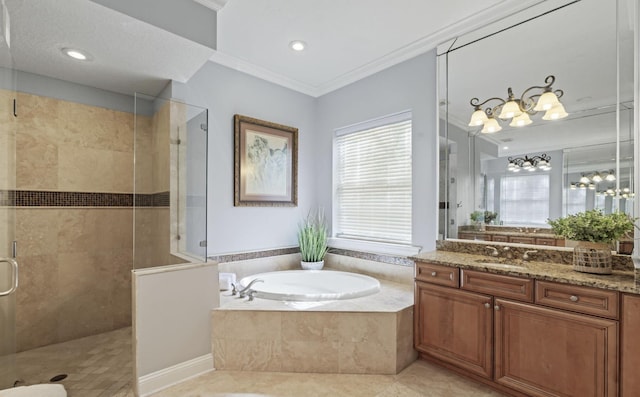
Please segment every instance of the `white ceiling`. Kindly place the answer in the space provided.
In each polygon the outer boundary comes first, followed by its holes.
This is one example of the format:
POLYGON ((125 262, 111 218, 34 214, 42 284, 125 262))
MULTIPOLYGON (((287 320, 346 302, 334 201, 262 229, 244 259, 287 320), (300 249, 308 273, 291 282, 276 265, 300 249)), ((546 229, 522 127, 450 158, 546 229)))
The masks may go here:
POLYGON ((441 42, 455 34, 512 12, 516 7, 522 8, 536 1, 472 0, 426 1, 422 0, 326 0, 322 1, 278 0, 261 1, 251 0, 230 0, 218 14, 218 52, 212 57, 213 61, 243 70, 313 96, 322 95, 380 70, 434 48, 441 42), (300 53, 292 50, 287 46, 293 39, 307 42, 307 49, 300 53))
POLYGON ((424 52, 460 32, 469 30, 541 0, 450 0, 446 1, 402 0, 389 1, 375 0, 228 0, 193 0, 213 8, 224 6, 218 13, 218 48, 217 52, 168 32, 87 0, 5 0, 10 13, 11 29, 11 52, 16 69, 122 93, 142 92, 156 95, 170 79, 185 82, 209 59, 255 75, 310 95, 318 96, 424 52), (65 46, 83 48, 93 56, 92 62, 76 62, 61 55, 60 49, 65 46), (309 47, 303 53, 295 53, 287 47, 294 38, 306 41, 309 47))
POLYGON ((11 33, 10 37, 12 58, 16 69, 121 93, 132 94, 136 92, 156 94, 164 87, 169 79, 186 82, 214 52, 210 49, 153 26, 87 0, 5 0, 10 16, 11 33), (65 56, 59 51, 64 47, 78 48, 89 52, 94 59, 89 62, 79 62, 65 56))

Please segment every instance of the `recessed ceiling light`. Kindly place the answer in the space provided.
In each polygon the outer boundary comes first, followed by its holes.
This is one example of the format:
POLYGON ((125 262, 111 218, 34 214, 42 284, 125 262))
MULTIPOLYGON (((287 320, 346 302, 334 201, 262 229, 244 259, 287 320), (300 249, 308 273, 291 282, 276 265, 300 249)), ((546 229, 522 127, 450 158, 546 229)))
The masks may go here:
POLYGON ((77 60, 84 61, 88 61, 92 59, 92 57, 86 52, 78 49, 70 48, 63 48, 61 51, 67 56, 77 60))
POLYGON ((503 150, 507 150, 510 148, 507 146, 503 146, 503 150))
POLYGON ((294 40, 296 41, 291 41, 289 44, 290 48, 294 50, 295 51, 302 51, 305 49, 306 45, 306 43, 302 41, 298 40, 294 40))

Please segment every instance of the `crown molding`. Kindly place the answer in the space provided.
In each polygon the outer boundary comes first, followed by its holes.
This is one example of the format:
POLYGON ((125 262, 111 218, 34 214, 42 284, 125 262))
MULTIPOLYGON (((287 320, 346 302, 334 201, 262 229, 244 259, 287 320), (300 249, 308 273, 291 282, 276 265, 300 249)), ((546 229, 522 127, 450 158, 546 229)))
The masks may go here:
MULTIPOLYGON (((217 51, 210 59, 211 61, 313 97, 318 97, 336 90, 436 48, 440 44, 457 36, 465 34, 536 5, 546 0, 504 0, 499 3, 420 39, 408 45, 391 52, 377 59, 318 86, 311 85, 285 76, 266 69, 251 63, 217 51)), ((224 0, 193 0, 200 3, 217 2, 227 2, 224 0)))
POLYGON ((310 96, 317 97, 317 88, 313 86, 285 76, 243 60, 218 51, 216 51, 209 59, 210 61, 230 68, 253 76, 258 78, 310 96))
POLYGON ((217 12, 221 10, 226 4, 229 0, 193 0, 193 1, 202 5, 217 12))

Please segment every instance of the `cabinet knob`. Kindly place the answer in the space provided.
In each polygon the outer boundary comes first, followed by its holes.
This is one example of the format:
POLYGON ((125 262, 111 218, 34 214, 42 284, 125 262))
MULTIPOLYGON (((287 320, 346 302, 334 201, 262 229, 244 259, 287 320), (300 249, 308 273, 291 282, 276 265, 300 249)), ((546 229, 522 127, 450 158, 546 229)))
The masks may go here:
POLYGON ((575 295, 571 295, 569 299, 573 302, 577 302, 579 299, 579 297, 575 295))
POLYGON ((498 311, 500 310, 500 306, 499 305, 495 305, 494 308, 497 312, 498 311))
POLYGON ((489 309, 491 305, 489 304, 491 303, 486 302, 488 303, 484 303, 484 307, 488 309, 488 307, 489 309))
POLYGON ((431 274, 431 276, 435 277, 437 274, 437 272, 433 271, 431 274))

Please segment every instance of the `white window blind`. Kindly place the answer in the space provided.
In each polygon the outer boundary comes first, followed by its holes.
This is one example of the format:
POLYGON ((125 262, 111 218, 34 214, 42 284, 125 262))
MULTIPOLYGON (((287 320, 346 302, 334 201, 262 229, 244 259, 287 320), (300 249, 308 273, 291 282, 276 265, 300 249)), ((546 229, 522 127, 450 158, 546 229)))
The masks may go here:
POLYGON ((411 146, 411 112, 406 112, 364 124, 336 131, 335 150, 335 179, 334 228, 336 237, 406 244, 411 244, 412 187, 411 146))
POLYGON ((567 189, 567 197, 566 214, 570 215, 586 211, 586 197, 587 189, 567 189))
POLYGON ((535 174, 531 175, 508 176, 501 179, 501 189, 500 218, 505 224, 532 225, 545 225, 549 215, 549 174, 535 174))

